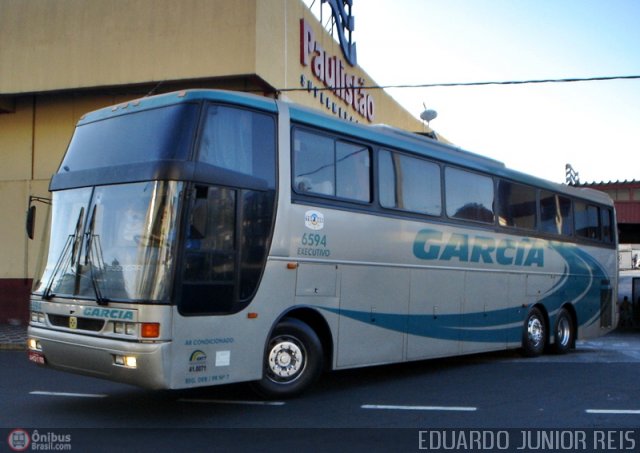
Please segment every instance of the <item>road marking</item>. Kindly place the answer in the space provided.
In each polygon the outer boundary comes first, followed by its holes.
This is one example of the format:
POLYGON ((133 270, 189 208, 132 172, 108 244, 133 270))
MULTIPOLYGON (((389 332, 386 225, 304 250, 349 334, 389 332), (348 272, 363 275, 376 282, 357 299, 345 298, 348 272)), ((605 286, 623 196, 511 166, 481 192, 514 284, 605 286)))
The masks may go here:
POLYGON ((447 406, 416 406, 394 405, 362 405, 361 408, 363 409, 386 410, 397 410, 420 411, 459 411, 470 412, 478 410, 476 407, 447 406))
POLYGON ((587 408, 586 413, 595 414, 619 414, 623 415, 636 414, 636 415, 640 414, 640 410, 630 410, 608 409, 588 409, 587 408))
POLYGON ((33 395, 52 396, 72 397, 95 398, 104 398, 108 396, 104 394, 94 394, 78 393, 60 392, 38 391, 32 391, 29 393, 33 395))
POLYGON ((232 400, 203 399, 198 399, 182 398, 177 401, 183 402, 200 403, 217 404, 240 405, 248 405, 271 406, 281 406, 285 405, 285 402, 277 401, 254 401, 232 400))

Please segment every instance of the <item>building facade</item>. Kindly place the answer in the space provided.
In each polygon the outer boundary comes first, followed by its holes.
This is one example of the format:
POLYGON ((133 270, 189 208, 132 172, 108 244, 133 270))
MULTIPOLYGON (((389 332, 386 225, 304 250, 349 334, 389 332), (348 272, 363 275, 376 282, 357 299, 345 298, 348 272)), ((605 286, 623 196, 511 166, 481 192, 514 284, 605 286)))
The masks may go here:
POLYGON ((620 244, 640 244, 640 181, 634 180, 632 181, 619 181, 580 183, 575 185, 579 187, 586 187, 602 191, 606 193, 613 199, 615 203, 620 244))
POLYGON ((190 88, 214 88, 236 90, 289 99, 346 119, 366 123, 385 123, 408 130, 425 131, 424 125, 382 90, 365 89, 376 84, 361 67, 351 64, 340 43, 326 32, 302 0, 33 0, 0 0, 0 170, 0 196, 3 214, 0 218, 3 258, 0 262, 0 323, 14 320, 26 323, 28 312, 28 294, 46 259, 49 209, 46 205, 39 209, 34 241, 28 239, 23 228, 29 196, 48 197, 48 184, 65 151, 76 122, 85 112, 148 95, 190 88))

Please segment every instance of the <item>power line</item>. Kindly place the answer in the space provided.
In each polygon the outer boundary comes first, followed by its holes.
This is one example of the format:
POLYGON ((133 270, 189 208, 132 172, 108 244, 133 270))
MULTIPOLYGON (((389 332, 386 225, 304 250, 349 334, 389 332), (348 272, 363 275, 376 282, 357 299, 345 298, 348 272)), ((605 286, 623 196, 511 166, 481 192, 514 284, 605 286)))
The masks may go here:
POLYGON ((277 89, 278 92, 309 91, 333 91, 343 89, 365 89, 369 90, 378 89, 405 88, 421 88, 444 87, 477 86, 500 85, 514 85, 535 84, 558 83, 593 82, 617 80, 633 80, 640 79, 640 75, 628 75, 626 76, 604 76, 598 77, 576 78, 544 79, 521 80, 513 81, 495 81, 473 82, 459 82, 441 83, 419 84, 378 85, 368 86, 342 87, 316 87, 310 88, 306 87, 277 89))

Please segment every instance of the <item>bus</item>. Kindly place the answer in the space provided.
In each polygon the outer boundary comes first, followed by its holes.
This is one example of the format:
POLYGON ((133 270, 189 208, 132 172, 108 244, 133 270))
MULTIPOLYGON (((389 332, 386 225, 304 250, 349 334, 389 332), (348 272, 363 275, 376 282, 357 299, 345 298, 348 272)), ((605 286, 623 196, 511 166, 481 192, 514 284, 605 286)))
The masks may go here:
POLYGON ((577 340, 602 335, 616 327, 617 247, 614 204, 605 193, 553 183, 506 168, 504 164, 421 135, 379 125, 360 125, 288 102, 249 94, 212 90, 189 90, 142 98, 86 114, 79 121, 59 168, 51 180, 52 208, 48 258, 30 298, 28 357, 32 362, 56 369, 156 389, 179 389, 248 381, 264 397, 286 398, 301 393, 326 371, 518 348, 527 356, 568 352, 577 340))

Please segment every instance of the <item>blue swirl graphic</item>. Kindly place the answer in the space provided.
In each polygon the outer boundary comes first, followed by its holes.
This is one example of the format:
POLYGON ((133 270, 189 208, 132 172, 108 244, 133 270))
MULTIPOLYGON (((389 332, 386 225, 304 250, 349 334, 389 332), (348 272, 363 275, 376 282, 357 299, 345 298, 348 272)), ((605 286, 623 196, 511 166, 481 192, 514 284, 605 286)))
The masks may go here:
MULTIPOLYGON (((518 306, 487 311, 460 314, 416 315, 389 313, 376 313, 374 323, 370 312, 358 310, 323 308, 328 311, 367 324, 373 324, 381 328, 417 336, 443 340, 456 340, 491 343, 518 342, 522 336, 524 319, 529 309, 519 304, 518 306)), ((559 310, 565 303, 571 303, 576 311, 579 326, 591 325, 599 320, 602 292, 610 289, 610 277, 597 260, 574 244, 550 243, 549 247, 561 256, 565 264, 563 271, 554 286, 541 295, 537 303, 543 305, 549 315, 551 327, 559 310)))

